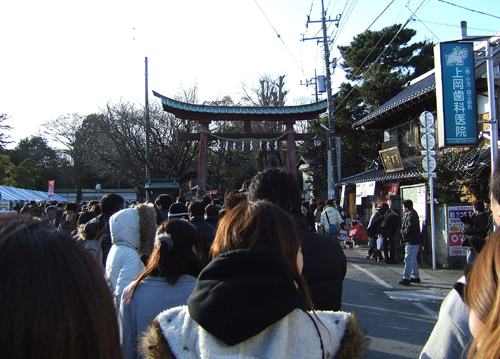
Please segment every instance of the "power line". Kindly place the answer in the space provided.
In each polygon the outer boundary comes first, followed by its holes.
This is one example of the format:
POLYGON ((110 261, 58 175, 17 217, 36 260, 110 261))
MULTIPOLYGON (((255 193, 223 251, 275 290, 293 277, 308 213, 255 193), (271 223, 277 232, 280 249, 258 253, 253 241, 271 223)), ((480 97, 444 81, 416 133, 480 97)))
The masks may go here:
MULTIPOLYGON (((410 8, 409 5, 409 0, 408 3, 407 2, 406 6, 408 9, 412 14, 414 18, 414 19, 412 20, 421 22, 424 27, 436 38, 439 40, 437 41, 441 41, 439 37, 430 30, 416 15, 410 8)), ((428 1, 426 5, 430 3, 428 1)))
POLYGON ((472 9, 467 8, 450 2, 442 0, 438 0, 438 1, 454 6, 467 10, 473 12, 478 13, 484 15, 490 16, 495 18, 500 19, 500 17, 486 13, 472 9))
MULTIPOLYGON (((436 25, 445 26, 456 28, 458 28, 456 24, 451 24, 435 22, 422 20, 419 19, 419 21, 423 23, 436 25)), ((497 30, 486 29, 470 27, 471 26, 467 26, 467 27, 469 30, 473 30, 489 32, 495 33, 496 31, 497 30)))
POLYGON ((266 19, 286 49, 304 76, 305 77, 306 76, 302 68, 289 49, 281 37, 281 36, 277 31, 262 9, 258 3, 257 4, 257 0, 254 0, 254 1, 266 19))
POLYGON ((423 21, 422 21, 415 15, 414 14, 415 21, 419 21, 435 38, 437 38, 438 41, 441 42, 441 39, 429 29, 430 28, 426 26, 423 21))
MULTIPOLYGON (((335 33, 334 37, 332 32, 332 40, 329 42, 333 45, 338 37, 339 37, 344 28, 347 23, 347 21, 350 17, 358 1, 358 0, 353 1, 350 6, 346 11, 346 15, 344 16, 345 7, 344 6, 344 10, 341 15, 341 18, 345 20, 340 24, 340 26, 335 33)), ((347 2, 346 5, 347 7, 347 2)))
POLYGON ((314 0, 312 0, 312 1, 308 17, 309 19, 310 17, 311 16, 314 3, 314 0))
MULTIPOLYGON (((396 0, 391 0, 391 1, 382 11, 375 19, 365 30, 361 35, 367 32, 371 27, 385 12, 394 2, 396 0)), ((360 38, 360 36, 358 36, 354 42, 347 51, 346 53, 349 52, 360 38)))

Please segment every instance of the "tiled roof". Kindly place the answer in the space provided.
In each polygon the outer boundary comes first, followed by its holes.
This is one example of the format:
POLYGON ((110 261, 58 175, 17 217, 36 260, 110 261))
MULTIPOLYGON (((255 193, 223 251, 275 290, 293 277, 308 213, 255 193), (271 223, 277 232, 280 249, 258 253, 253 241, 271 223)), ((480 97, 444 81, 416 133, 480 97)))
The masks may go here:
POLYGON ((215 120, 233 120, 256 119, 256 117, 275 117, 275 120, 288 119, 306 119, 317 118, 318 115, 326 111, 328 105, 326 99, 321 101, 305 105, 291 106, 269 106, 261 107, 239 106, 216 106, 192 104, 181 102, 164 96, 154 91, 153 95, 161 99, 164 110, 174 114, 179 118, 190 119, 199 119, 201 118, 215 120))
MULTIPOLYGON (((372 169, 356 175, 342 179, 337 185, 347 185, 372 181, 387 181, 415 179, 421 176, 424 171, 421 165, 422 160, 426 156, 419 156, 403 159, 404 170, 395 172, 387 173, 381 165, 378 169, 372 169)), ((476 166, 489 166, 491 162, 490 148, 481 148, 478 146, 468 150, 460 151, 459 155, 451 165, 451 170, 457 171, 464 171, 476 169, 476 166)))
POLYGON ((359 183, 373 181, 391 181, 396 180, 417 178, 424 172, 421 163, 422 159, 426 156, 420 156, 404 159, 403 160, 404 170, 388 173, 384 169, 382 165, 380 165, 379 169, 371 169, 365 172, 349 177, 341 179, 341 181, 336 185, 346 185, 359 183))
POLYGON ((408 101, 416 99, 432 91, 435 91, 435 79, 434 70, 426 76, 422 76, 421 80, 412 84, 400 93, 372 112, 360 120, 354 123, 352 127, 358 127, 367 123, 386 112, 393 110, 402 105, 408 101))

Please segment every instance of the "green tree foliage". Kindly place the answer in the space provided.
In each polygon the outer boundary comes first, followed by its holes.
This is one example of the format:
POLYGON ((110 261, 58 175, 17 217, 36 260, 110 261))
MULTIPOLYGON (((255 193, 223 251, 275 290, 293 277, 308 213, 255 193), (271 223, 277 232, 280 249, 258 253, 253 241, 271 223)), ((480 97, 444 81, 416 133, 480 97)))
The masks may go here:
POLYGON ((409 44, 416 33, 415 30, 402 28, 401 25, 393 25, 378 31, 367 31, 356 36, 349 46, 338 46, 344 60, 340 65, 346 73, 346 77, 349 81, 342 83, 334 101, 335 125, 337 135, 341 137, 342 145, 342 177, 344 178, 364 171, 378 155, 382 138, 380 131, 361 128, 353 129, 352 125, 401 92, 409 81, 433 68, 433 44, 426 41, 409 44))
POLYGON ((17 167, 10 159, 10 155, 0 155, 0 184, 2 185, 27 189, 36 189, 35 185, 37 180, 41 179, 41 173, 36 167, 35 161, 29 158, 25 160, 17 167))
POLYGON ((403 28, 402 25, 396 24, 377 31, 367 31, 356 36, 349 46, 339 46, 344 61, 339 64, 346 73, 346 78, 357 85, 361 96, 369 111, 373 110, 389 100, 402 90, 403 86, 410 80, 424 73, 433 68, 433 43, 425 41, 410 44, 411 39, 415 36, 416 30, 403 28))
POLYGON ((27 189, 36 189, 36 182, 41 179, 42 175, 40 171, 37 169, 36 164, 34 160, 30 158, 23 161, 20 165, 13 168, 10 175, 11 186, 16 187, 27 189))
POLYGON ((14 167, 15 169, 15 164, 10 160, 10 156, 8 155, 0 154, 0 184, 2 185, 13 186, 11 180, 10 181, 10 176, 13 171, 14 167))
POLYGON ((45 139, 39 136, 32 136, 29 138, 21 139, 15 148, 10 152, 11 160, 15 165, 19 165, 27 159, 32 159, 41 175, 36 181, 35 185, 35 189, 43 191, 47 189, 47 182, 50 180, 56 180, 56 185, 60 188, 67 188, 72 186, 66 175, 67 170, 70 166, 69 162, 57 151, 50 147, 45 139))
MULTIPOLYGON (((361 128, 352 129, 352 124, 356 121, 364 117, 367 111, 362 97, 359 92, 357 87, 353 87, 350 83, 344 83, 340 91, 334 100, 336 136, 341 138, 341 159, 342 177, 345 178, 364 171, 372 162, 373 158, 377 156, 381 141, 381 137, 378 131, 368 130, 361 128)), ((325 125, 328 120, 327 116, 324 120, 325 125)))

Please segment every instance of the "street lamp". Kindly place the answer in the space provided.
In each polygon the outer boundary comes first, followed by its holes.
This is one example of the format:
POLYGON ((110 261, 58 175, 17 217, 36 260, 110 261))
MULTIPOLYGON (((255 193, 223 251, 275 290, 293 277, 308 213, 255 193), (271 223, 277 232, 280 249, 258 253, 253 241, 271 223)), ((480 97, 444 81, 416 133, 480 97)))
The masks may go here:
POLYGON ((315 147, 320 147, 321 145, 322 140, 320 136, 317 135, 319 134, 315 134, 315 135, 312 139, 315 147))
POLYGON ((100 194, 101 186, 98 182, 98 184, 96 184, 95 188, 98 192, 98 200, 100 200, 99 196, 100 198, 100 194))

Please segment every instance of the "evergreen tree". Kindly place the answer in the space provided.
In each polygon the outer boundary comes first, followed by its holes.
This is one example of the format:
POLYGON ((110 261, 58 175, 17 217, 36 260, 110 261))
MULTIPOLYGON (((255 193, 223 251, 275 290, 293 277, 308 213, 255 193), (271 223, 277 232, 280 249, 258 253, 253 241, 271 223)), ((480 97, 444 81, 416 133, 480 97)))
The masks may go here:
POLYGON ((351 126, 401 92, 410 80, 417 77, 433 68, 433 43, 425 41, 410 43, 417 31, 408 29, 396 24, 385 28, 379 31, 367 31, 356 36, 348 46, 339 46, 344 61, 339 64, 346 73, 347 82, 341 83, 340 90, 334 100, 336 131, 342 142, 342 178, 364 171, 378 155, 382 138, 379 130, 370 130, 362 128, 355 129, 351 126))

